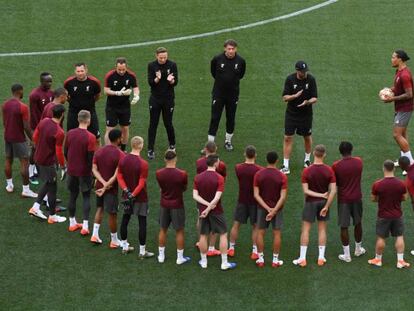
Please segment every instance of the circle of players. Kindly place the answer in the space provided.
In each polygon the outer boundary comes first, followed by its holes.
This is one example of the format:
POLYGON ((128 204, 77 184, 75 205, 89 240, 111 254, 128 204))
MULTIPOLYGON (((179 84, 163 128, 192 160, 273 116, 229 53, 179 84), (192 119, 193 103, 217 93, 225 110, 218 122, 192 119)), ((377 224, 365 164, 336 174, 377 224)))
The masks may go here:
MULTIPOLYGON (((94 183, 97 207, 90 242, 102 245, 99 230, 105 211, 109 216, 110 240, 109 247, 127 254, 135 250, 128 242, 128 224, 133 214, 138 218, 139 259, 155 256, 146 249, 147 217, 149 208, 147 190, 148 164, 141 156, 144 143, 143 137, 135 136, 129 140, 130 105, 139 102, 139 91, 135 74, 127 68, 126 58, 117 58, 115 69, 106 74, 104 91, 107 96, 105 146, 99 147, 99 126, 94 103, 99 99, 101 88, 99 80, 88 74, 86 63, 75 64, 75 75, 66 80, 63 87, 51 91, 52 77, 50 73, 42 73, 40 79, 41 85, 30 93, 30 110, 23 102, 23 86, 15 83, 11 89, 13 97, 2 105, 5 137, 7 192, 13 192, 12 170, 13 158, 19 158, 23 183, 22 196, 37 199, 29 211, 30 215, 45 220, 50 224, 65 222, 67 217, 57 215, 64 210, 56 196, 58 179, 66 181, 69 197, 69 232, 79 231, 82 236, 89 236, 90 199, 94 183), (82 196, 82 224, 75 219, 78 194, 82 196), (29 188, 29 180, 38 185, 37 175, 42 182, 37 195, 29 188), (63 129, 66 100, 70 103, 67 115, 67 135, 63 129), (123 211, 118 238, 117 217, 119 208, 123 211), (127 142, 131 144, 131 153, 125 153, 127 142), (41 209, 42 204, 46 204, 47 216, 41 209), (118 199, 118 187, 122 192, 122 200, 118 199), (26 135, 30 141, 30 147, 26 141, 26 135)), ((194 179, 193 196, 199 211, 197 222, 198 240, 196 244, 200 251, 199 266, 207 269, 208 257, 221 256, 221 270, 235 269, 236 263, 227 261, 236 254, 236 243, 241 225, 250 221, 252 246, 250 257, 258 267, 265 267, 264 238, 267 227, 272 226, 273 238, 271 267, 279 267, 284 264, 280 257, 283 211, 288 191, 288 178, 277 168, 278 154, 274 150, 266 154, 267 165, 263 167, 256 164, 256 149, 251 144, 244 149, 245 162, 236 165, 235 170, 239 184, 239 194, 234 212, 234 220, 228 241, 228 231, 221 201, 227 174, 226 164, 218 158, 216 144, 209 140, 203 150, 204 155, 196 161, 197 174, 194 179), (219 238, 219 250, 214 246, 219 238)), ((292 262, 301 268, 307 265, 307 251, 312 224, 316 221, 318 230, 318 267, 326 264, 325 251, 330 207, 338 193, 338 222, 344 252, 337 257, 346 263, 352 260, 348 230, 353 220, 355 240, 354 255, 358 257, 367 253, 362 244, 362 203, 361 180, 363 165, 361 158, 352 155, 353 145, 344 140, 338 147, 342 157, 331 166, 324 164, 326 149, 322 144, 313 149, 314 162, 303 170, 301 179, 304 197, 299 257, 292 262)), ((188 174, 177 167, 174 131, 172 127, 172 114, 168 117, 164 109, 173 111, 173 94, 167 94, 167 105, 159 105, 160 98, 150 98, 151 118, 156 127, 149 130, 149 158, 153 157, 156 128, 161 112, 167 129, 170 146, 164 155, 165 167, 156 170, 156 177, 161 193, 159 216, 160 223, 158 261, 162 264, 166 260, 165 249, 168 229, 171 225, 176 234, 177 255, 176 260, 177 266, 191 261, 184 253, 184 229, 186 220, 183 195, 187 188, 188 174)), ((378 205, 376 256, 367 263, 381 267, 385 241, 389 234, 396 238, 397 269, 411 266, 404 259, 403 220, 401 202, 407 198, 407 189, 413 194, 414 168, 407 157, 401 156, 398 165, 408 173, 406 184, 394 176, 395 163, 387 159, 383 165, 384 177, 373 184, 371 197, 378 205)), ((162 82, 175 86, 178 80, 175 64, 166 59, 158 59, 158 55, 166 54, 166 50, 156 51, 157 61, 149 64, 149 85, 162 82)))

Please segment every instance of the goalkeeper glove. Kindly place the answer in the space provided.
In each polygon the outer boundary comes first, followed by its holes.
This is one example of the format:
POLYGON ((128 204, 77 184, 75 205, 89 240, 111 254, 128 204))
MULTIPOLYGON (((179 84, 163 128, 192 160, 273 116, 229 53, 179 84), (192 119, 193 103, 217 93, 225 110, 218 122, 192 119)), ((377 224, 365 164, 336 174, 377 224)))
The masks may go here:
POLYGON ((115 91, 115 96, 123 96, 124 95, 123 92, 127 89, 124 87, 119 91, 115 91))
POLYGON ((131 102, 131 105, 133 105, 137 104, 140 98, 139 95, 134 95, 134 96, 131 102))

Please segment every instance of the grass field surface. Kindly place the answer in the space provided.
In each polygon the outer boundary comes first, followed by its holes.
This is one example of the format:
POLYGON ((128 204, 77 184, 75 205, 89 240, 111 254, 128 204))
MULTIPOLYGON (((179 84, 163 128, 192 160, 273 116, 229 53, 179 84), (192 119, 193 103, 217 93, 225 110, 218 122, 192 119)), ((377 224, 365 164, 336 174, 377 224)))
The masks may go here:
MULTIPOLYGON (((378 89, 392 84, 394 72, 389 60, 394 49, 401 48, 414 55, 411 13, 414 9, 413 1, 341 0, 328 6, 299 16, 257 27, 210 37, 166 44, 171 59, 177 62, 180 80, 176 90, 176 108, 174 120, 177 136, 178 167, 188 170, 191 182, 195 173, 195 162, 206 139, 210 113, 210 94, 213 82, 209 70, 210 59, 221 51, 224 40, 231 37, 238 41, 240 54, 246 59, 247 71, 242 83, 234 138, 235 152, 227 153, 224 149, 224 118, 221 123, 217 141, 221 158, 227 164, 229 172, 223 199, 226 218, 230 229, 238 191, 234 165, 243 160, 243 148, 253 143, 258 149, 258 163, 264 165, 266 151, 276 150, 282 158, 283 125, 285 105, 280 98, 285 77, 294 71, 294 63, 300 59, 306 60, 318 84, 319 100, 314 109, 313 143, 327 145, 327 164, 339 158, 337 148, 341 140, 350 140, 354 145, 354 154, 364 158, 363 188, 364 200, 364 245, 369 253, 346 264, 336 258, 342 250, 337 223, 336 201, 332 206, 326 255, 327 266, 317 267, 317 242, 315 228, 312 233, 306 269, 299 269, 290 263, 298 255, 303 197, 300 181, 302 169, 303 145, 300 137, 296 137, 292 155, 288 198, 285 207, 281 257, 286 264, 278 269, 270 269, 271 251, 269 231, 264 254, 268 265, 260 271, 250 259, 250 227, 242 227, 234 261, 238 263, 237 270, 224 273, 219 270, 219 258, 209 259, 209 268, 203 272, 198 265, 199 255, 193 246, 196 239, 195 222, 197 213, 190 189, 185 194, 187 217, 185 254, 192 257, 192 264, 176 267, 174 234, 170 230, 165 263, 161 265, 154 259, 139 261, 136 254, 125 256, 108 248, 109 234, 106 217, 100 231, 105 243, 97 248, 77 233, 67 232, 67 224, 50 226, 26 215, 33 201, 20 199, 21 180, 16 162, 14 168, 15 193, 8 195, 3 187, 0 193, 0 310, 57 310, 116 310, 120 309, 187 310, 225 309, 276 310, 412 310, 413 294, 411 286, 414 275, 413 269, 400 271, 395 268, 396 259, 392 239, 388 240, 382 268, 375 269, 366 263, 374 254, 376 205, 368 200, 372 181, 382 176, 381 165, 384 160, 398 157, 399 151, 392 137, 393 105, 386 105, 378 100, 378 89)), ((250 23, 294 12, 324 2, 315 0, 271 1, 224 0, 155 2, 146 0, 140 1, 26 1, 2 1, 0 53, 77 49, 148 41, 203 33, 250 23)), ((146 81, 146 65, 154 59, 156 45, 137 48, 41 56, 0 57, 0 99, 8 99, 11 84, 18 82, 24 85, 26 103, 31 89, 37 87, 40 71, 50 71, 53 75, 53 87, 59 87, 72 72, 74 62, 85 61, 91 73, 102 81, 106 72, 112 68, 116 57, 126 56, 131 69, 137 73, 142 99, 133 109, 131 135, 140 135, 147 139, 149 86, 146 81)), ((155 179, 155 170, 163 166, 162 155, 167 146, 165 130, 160 122, 156 144, 156 159, 150 163, 148 186, 150 204, 147 249, 157 252, 159 192, 155 179)), ((409 251, 414 245, 414 222, 410 203, 404 204, 407 261, 414 261, 409 251)), ((105 95, 96 105, 102 133, 104 129, 105 95)), ((134 218, 129 227, 129 241, 137 245, 137 222, 134 218)), ((66 207, 69 194, 61 182, 58 194, 66 207)), ((4 161, 4 145, 0 144, 0 162, 4 161)), ((82 213, 78 203, 78 220, 82 213)), ((89 222, 93 222, 94 207, 89 222)))

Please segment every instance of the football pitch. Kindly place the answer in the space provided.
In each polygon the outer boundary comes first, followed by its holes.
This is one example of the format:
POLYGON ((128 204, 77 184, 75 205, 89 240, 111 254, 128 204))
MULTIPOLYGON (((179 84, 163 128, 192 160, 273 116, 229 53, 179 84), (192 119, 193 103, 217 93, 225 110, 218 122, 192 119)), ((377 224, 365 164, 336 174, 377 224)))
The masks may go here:
MULTIPOLYGON (((414 37, 412 17, 408 12, 414 12, 414 1, 356 0, 340 0, 308 12, 302 10, 325 2, 321 0, 283 0, 135 1, 62 1, 1 1, 0 72, 0 96, 2 102, 10 96, 10 86, 17 82, 24 84, 26 104, 30 90, 38 86, 39 74, 44 71, 52 72, 54 88, 62 86, 65 79, 73 73, 73 63, 83 61, 88 64, 89 72, 103 82, 104 74, 113 68, 116 56, 126 56, 131 69, 136 72, 142 99, 132 110, 131 135, 141 135, 147 140, 149 87, 147 83, 147 63, 154 60, 154 51, 159 45, 168 48, 170 59, 177 62, 180 80, 176 90, 176 107, 174 117, 177 139, 178 166, 188 171, 191 186, 195 171, 195 162, 206 139, 209 121, 212 80, 209 67, 211 58, 221 52, 224 39, 233 38, 239 42, 238 52, 246 59, 247 69, 242 83, 233 142, 236 149, 230 153, 224 150, 225 121, 223 114, 217 139, 220 158, 227 163, 228 173, 223 201, 228 228, 232 223, 238 188, 233 166, 243 160, 243 148, 250 143, 258 147, 258 164, 265 165, 265 152, 275 149, 282 158, 283 127, 285 106, 280 97, 286 75, 293 73, 296 60, 305 59, 318 83, 319 100, 314 109, 313 144, 326 144, 328 165, 339 158, 338 145, 342 139, 354 143, 354 154, 363 158, 364 246, 368 253, 347 263, 339 261, 337 256, 342 252, 337 223, 336 200, 332 206, 326 254, 327 264, 323 267, 317 267, 317 235, 313 227, 308 253, 308 266, 302 270, 291 263, 298 255, 303 197, 300 180, 303 161, 303 142, 296 136, 291 161, 288 196, 284 211, 281 258, 286 263, 278 269, 271 268, 271 235, 268 231, 265 249, 266 266, 259 270, 249 258, 251 246, 249 226, 242 226, 234 260, 238 265, 235 271, 221 272, 219 258, 209 259, 208 270, 198 267, 199 254, 195 248, 197 213, 190 186, 185 195, 187 221, 185 254, 193 259, 189 265, 177 266, 175 262, 176 250, 173 230, 169 232, 165 264, 159 264, 155 259, 139 260, 136 253, 123 256, 120 251, 108 249, 109 233, 106 215, 100 231, 104 245, 95 246, 79 234, 67 232, 67 224, 51 226, 28 216, 27 211, 34 201, 20 198, 21 180, 16 162, 13 171, 15 192, 7 195, 3 176, 0 194, 0 310, 116 310, 120 309, 169 310, 412 310, 414 268, 398 270, 392 238, 388 240, 381 269, 369 266, 366 261, 374 255, 376 207, 369 199, 371 184, 382 175, 382 161, 399 157, 399 150, 392 137, 393 105, 379 102, 378 90, 393 83, 394 72, 390 60, 393 50, 401 48, 414 58, 414 37), (13 55, 13 53, 76 50, 47 54, 13 55), (231 28, 273 18, 271 22, 231 30, 231 28), (110 47, 97 51, 89 50, 96 47, 110 47), (172 38, 164 43, 150 42, 172 38), (134 46, 118 48, 126 43, 134 46)), ((148 224, 147 249, 158 253, 158 221, 159 193, 154 170, 163 166, 162 155, 168 144, 164 127, 160 121, 156 144, 156 159, 150 162, 148 185, 150 208, 148 224)), ((404 202, 406 260, 414 264, 414 257, 408 253, 414 246, 414 218, 410 202, 404 202)), ((132 219, 129 228, 129 242, 137 247, 137 219, 132 219)), ((104 132, 105 95, 96 104, 101 127, 104 132)), ((68 195, 64 184, 60 182, 58 195, 67 207, 68 195)), ((0 162, 4 163, 4 145, 0 144, 0 162)), ((92 227, 95 203, 93 198, 90 222, 92 227)), ((78 199, 78 220, 82 214, 78 199)), ((408 137, 414 137, 411 124, 408 137)), ((413 60, 407 66, 414 68, 413 60)))

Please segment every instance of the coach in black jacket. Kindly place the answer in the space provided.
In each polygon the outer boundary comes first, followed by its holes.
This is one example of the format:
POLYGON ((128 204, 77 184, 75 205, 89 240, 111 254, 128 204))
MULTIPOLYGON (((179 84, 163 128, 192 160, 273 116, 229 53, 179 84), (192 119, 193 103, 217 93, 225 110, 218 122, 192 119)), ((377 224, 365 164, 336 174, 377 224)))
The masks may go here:
POLYGON ((148 82, 151 88, 151 95, 149 100, 150 120, 148 131, 148 159, 153 160, 155 157, 154 147, 159 118, 162 111, 163 122, 166 129, 169 142, 169 149, 175 150, 175 134, 172 121, 174 108, 174 88, 178 82, 178 73, 176 64, 168 59, 168 52, 166 48, 161 47, 156 50, 156 60, 148 64, 148 82))

